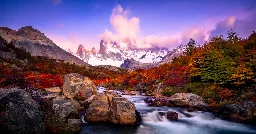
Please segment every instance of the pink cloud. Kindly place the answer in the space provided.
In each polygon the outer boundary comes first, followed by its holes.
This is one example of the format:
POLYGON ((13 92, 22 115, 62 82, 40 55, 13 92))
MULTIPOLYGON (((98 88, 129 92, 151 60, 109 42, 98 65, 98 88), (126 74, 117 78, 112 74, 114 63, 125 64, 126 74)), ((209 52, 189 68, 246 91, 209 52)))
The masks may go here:
POLYGON ((207 35, 208 33, 204 30, 198 27, 190 27, 186 29, 185 29, 181 35, 181 42, 179 43, 184 44, 188 43, 191 38, 195 40, 196 42, 201 43, 206 42, 204 41, 208 40, 208 35, 207 35))
POLYGON ((151 46, 157 44, 157 46, 162 47, 173 48, 173 46, 179 44, 180 40, 179 42, 179 37, 174 37, 160 36, 150 35, 152 36, 147 36, 143 38, 143 43, 140 44, 142 44, 141 47, 153 47, 151 46))
POLYGON ((224 35, 225 38, 227 36, 227 32, 231 29, 239 34, 239 36, 243 37, 247 37, 252 31, 256 30, 256 10, 250 10, 242 13, 243 15, 242 17, 238 17, 232 16, 226 18, 221 21, 219 21, 216 25, 213 30, 210 31, 210 38, 211 38, 217 35, 224 35))
MULTIPOLYGON (((190 27, 186 29, 181 33, 180 34, 173 36, 175 35, 167 36, 155 36, 153 35, 144 37, 144 44, 157 44, 160 47, 166 47, 170 49, 172 49, 176 47, 178 45, 182 44, 184 45, 188 43, 191 38, 195 40, 199 43, 205 42, 208 38, 207 37, 207 32, 204 30, 200 28, 196 27, 190 27)), ((149 45, 150 48, 151 45, 149 45)))
POLYGON ((127 16, 128 15, 130 11, 128 10, 123 10, 123 9, 120 4, 117 7, 112 10, 112 13, 110 18, 110 22, 114 31, 115 32, 112 32, 107 29, 106 29, 104 33, 100 35, 100 38, 106 41, 114 41, 112 40, 119 41, 123 41, 125 40, 132 45, 135 45, 135 41, 137 36, 140 32, 140 27, 139 23, 140 21, 138 18, 134 17, 133 17, 129 19, 127 16))
POLYGON ((124 10, 121 5, 117 5, 112 11, 112 13, 110 17, 110 22, 113 29, 113 31, 106 29, 105 30, 103 34, 99 35, 99 37, 105 41, 118 41, 116 42, 122 41, 126 42, 130 45, 137 46, 135 47, 142 48, 148 48, 156 45, 160 47, 174 48, 182 43, 188 42, 190 38, 194 38, 199 40, 202 41, 206 39, 206 31, 196 27, 192 27, 188 28, 183 32, 178 35, 158 36, 154 35, 142 36, 141 34, 140 23, 140 19, 136 17, 129 18, 128 15, 130 11, 131 10, 124 10))

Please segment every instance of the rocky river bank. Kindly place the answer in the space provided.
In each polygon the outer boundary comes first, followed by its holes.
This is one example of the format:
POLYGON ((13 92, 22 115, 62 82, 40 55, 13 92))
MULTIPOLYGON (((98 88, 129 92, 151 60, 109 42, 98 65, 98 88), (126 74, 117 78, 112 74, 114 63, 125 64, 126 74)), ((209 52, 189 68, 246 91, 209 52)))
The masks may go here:
POLYGON ((58 87, 48 88, 42 91, 31 89, 24 89, 14 88, 0 89, 1 115, 0 120, 1 128, 1 132, 10 133, 72 133, 79 132, 81 124, 86 121, 95 123, 102 122, 107 122, 118 125, 128 125, 135 126, 140 123, 140 115, 136 110, 135 104, 114 92, 107 92, 99 93, 96 87, 90 79, 79 74, 72 73, 65 76, 62 90, 58 87))
MULTIPOLYGON (((96 124, 112 124, 111 133, 113 128, 128 128, 132 127, 132 130, 136 130, 134 133, 141 133, 136 131, 139 130, 145 130, 139 127, 143 127, 148 120, 158 123, 159 122, 182 122, 186 116, 186 118, 191 119, 200 113, 203 114, 212 111, 209 107, 200 96, 190 93, 177 93, 170 97, 158 96, 147 96, 145 94, 134 91, 129 94, 110 90, 105 90, 105 88, 97 88, 91 80, 79 74, 73 73, 74 74, 69 74, 64 77, 64 83, 62 88, 57 87, 47 88, 43 91, 32 89, 26 89, 12 88, 0 89, 0 109, 1 115, 0 120, 1 128, 0 126, 1 132, 8 133, 84 133, 87 125, 89 129, 93 130, 99 126, 96 124)), ((251 102, 247 102, 240 105, 236 104, 232 104, 223 108, 219 117, 237 122, 255 123, 255 104, 251 102)), ((151 132, 161 132, 158 129, 151 132)), ((106 128, 102 126, 99 125, 102 128, 106 128)), ((244 128, 241 130, 243 133, 244 128)))

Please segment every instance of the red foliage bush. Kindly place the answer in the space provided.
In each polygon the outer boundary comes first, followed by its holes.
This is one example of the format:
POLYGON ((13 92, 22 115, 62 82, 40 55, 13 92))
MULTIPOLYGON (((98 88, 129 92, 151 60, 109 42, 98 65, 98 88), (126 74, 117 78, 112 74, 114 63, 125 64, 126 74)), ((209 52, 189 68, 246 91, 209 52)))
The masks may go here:
POLYGON ((29 86, 31 86, 35 88, 40 89, 52 87, 59 87, 63 85, 63 77, 59 75, 47 74, 43 74, 31 72, 24 74, 25 80, 29 86))

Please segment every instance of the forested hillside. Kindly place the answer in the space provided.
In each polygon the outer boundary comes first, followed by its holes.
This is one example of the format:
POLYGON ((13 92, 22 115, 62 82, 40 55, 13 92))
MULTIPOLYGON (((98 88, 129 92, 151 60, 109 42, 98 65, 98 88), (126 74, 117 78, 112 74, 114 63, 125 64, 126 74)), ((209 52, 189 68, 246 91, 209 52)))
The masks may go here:
POLYGON ((245 101, 256 101, 256 37, 256 33, 254 32, 247 38, 240 38, 234 31, 229 31, 227 38, 223 38, 223 36, 217 36, 200 46, 192 39, 190 41, 187 45, 186 51, 183 55, 176 58, 169 64, 164 64, 154 68, 151 68, 147 70, 139 69, 113 79, 105 79, 96 81, 97 84, 103 85, 113 89, 128 90, 137 90, 151 94, 155 94, 160 91, 162 95, 169 96, 173 95, 174 93, 185 92, 191 92, 199 95, 203 97, 211 107, 220 106, 229 103, 237 103, 245 101))

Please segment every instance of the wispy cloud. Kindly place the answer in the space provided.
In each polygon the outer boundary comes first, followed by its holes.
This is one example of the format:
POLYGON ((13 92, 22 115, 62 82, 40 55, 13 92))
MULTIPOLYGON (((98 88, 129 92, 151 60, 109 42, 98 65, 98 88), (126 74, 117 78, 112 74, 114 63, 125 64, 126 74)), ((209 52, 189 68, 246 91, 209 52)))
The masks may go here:
POLYGON ((244 37, 248 36, 253 30, 256 30, 256 11, 250 11, 250 13, 249 17, 241 19, 237 18, 233 16, 231 16, 217 23, 215 28, 210 32, 210 38, 215 36, 218 35, 224 35, 225 38, 227 31, 229 31, 231 29, 239 34, 239 36, 244 37))

